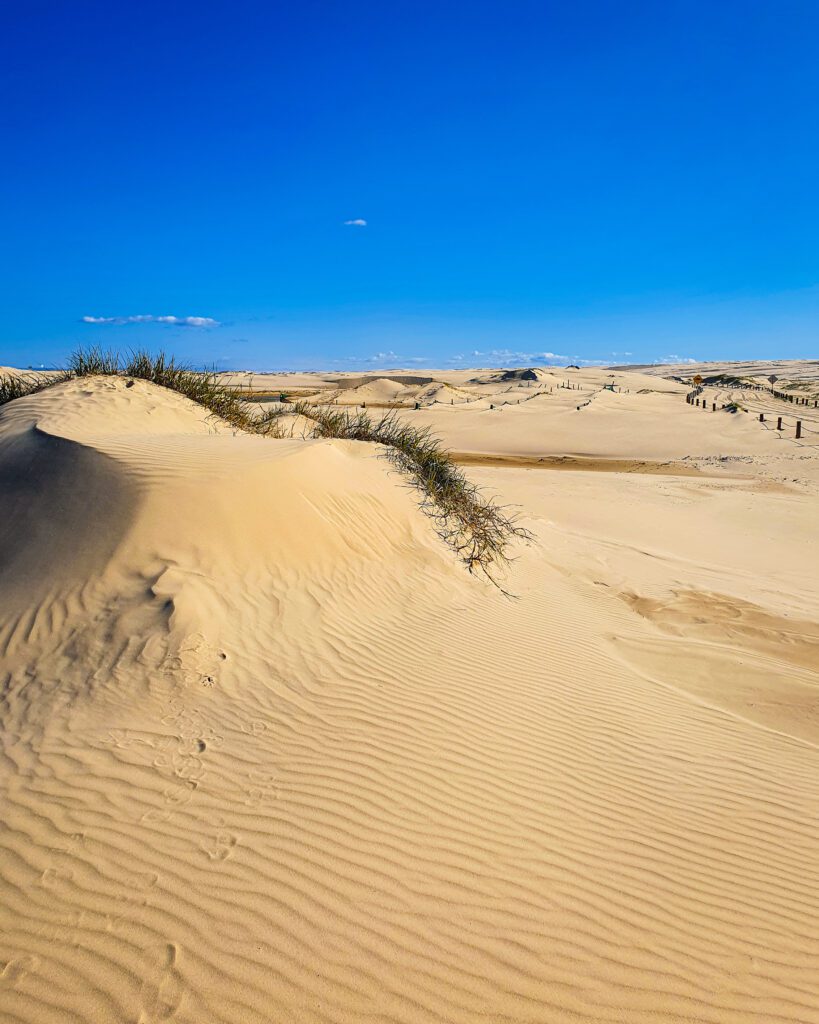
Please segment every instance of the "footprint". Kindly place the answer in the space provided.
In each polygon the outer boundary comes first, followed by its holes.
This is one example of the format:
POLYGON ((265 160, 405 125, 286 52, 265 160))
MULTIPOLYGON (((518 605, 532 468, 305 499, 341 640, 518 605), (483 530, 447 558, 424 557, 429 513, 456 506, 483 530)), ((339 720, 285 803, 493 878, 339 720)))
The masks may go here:
POLYGON ((238 841, 237 837, 226 831, 221 831, 217 834, 214 845, 202 846, 203 850, 211 860, 216 860, 221 861, 227 859, 232 853, 238 841))
POLYGON ((159 809, 151 809, 143 814, 140 819, 140 821, 148 823, 159 823, 169 820, 170 816, 170 811, 159 809))
POLYGON ((146 950, 146 966, 145 975, 140 992, 140 1000, 143 1012, 142 1021, 149 1022, 167 1020, 179 1009, 184 993, 182 983, 177 969, 178 951, 175 944, 169 943, 146 950))
POLYGON ((175 759, 176 765, 174 773, 178 778, 191 781, 195 781, 201 779, 205 772, 204 766, 201 760, 197 757, 186 755, 175 759))
POLYGON ((52 886, 56 884, 60 881, 68 882, 73 878, 73 874, 70 870, 60 869, 51 867, 44 870, 41 876, 41 884, 46 887, 52 886))
POLYGON ((163 791, 163 797, 167 803, 177 807, 183 806, 189 802, 192 797, 194 792, 198 785, 196 781, 189 781, 182 785, 172 786, 163 791))
POLYGON ((4 985, 13 986, 21 980, 28 974, 35 971, 40 963, 37 957, 29 955, 23 955, 14 958, 6 963, 0 973, 0 980, 4 985))

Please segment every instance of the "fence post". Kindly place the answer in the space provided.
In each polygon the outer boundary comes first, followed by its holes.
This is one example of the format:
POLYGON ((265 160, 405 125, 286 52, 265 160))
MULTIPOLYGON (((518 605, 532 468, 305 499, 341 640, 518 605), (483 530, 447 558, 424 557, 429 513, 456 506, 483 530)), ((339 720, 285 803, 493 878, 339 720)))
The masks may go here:
POLYGON ((764 418, 764 413, 760 413, 759 416, 759 422, 764 422, 765 416, 764 418))
POLYGON ((782 418, 781 416, 777 418, 777 425, 776 429, 779 431, 783 430, 782 429, 782 418))
POLYGON ((713 402, 712 405, 712 411, 715 412, 716 410, 716 402, 713 402))
POLYGON ((800 440, 802 432, 802 425, 801 421, 797 421, 796 424, 795 438, 800 440))

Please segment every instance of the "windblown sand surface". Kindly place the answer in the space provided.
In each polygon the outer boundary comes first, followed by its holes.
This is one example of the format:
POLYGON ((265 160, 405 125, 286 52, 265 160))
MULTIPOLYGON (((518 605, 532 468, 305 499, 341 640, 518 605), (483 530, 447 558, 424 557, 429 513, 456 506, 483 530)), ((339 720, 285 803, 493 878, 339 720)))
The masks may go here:
MULTIPOLYGON (((0 860, 0 1020, 29 1023, 174 1021, 179 1024, 449 1022, 710 1022, 819 1022, 819 414, 805 407, 803 439, 793 438, 798 409, 758 392, 706 389, 704 409, 685 404, 686 384, 626 370, 539 371, 533 380, 470 379, 465 371, 395 388, 375 380, 368 395, 401 397, 402 415, 441 434, 475 480, 519 509, 536 540, 517 549, 502 592, 468 574, 438 537, 403 478, 366 443, 236 436, 183 398, 139 381, 95 378, 63 384, 0 409, 0 682, 3 687, 0 860), (733 398, 749 412, 710 411, 733 398)), ((350 395, 339 381, 304 374, 249 383, 259 391, 300 386, 350 395)))

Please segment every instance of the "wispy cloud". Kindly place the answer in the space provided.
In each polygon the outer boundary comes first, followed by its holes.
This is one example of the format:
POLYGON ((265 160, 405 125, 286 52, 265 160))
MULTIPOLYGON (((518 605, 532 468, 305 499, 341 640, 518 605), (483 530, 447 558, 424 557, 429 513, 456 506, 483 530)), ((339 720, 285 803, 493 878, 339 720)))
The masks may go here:
POLYGON ((351 219, 343 222, 345 226, 350 226, 363 227, 367 226, 367 221, 362 218, 357 218, 355 219, 351 219))
POLYGON ((212 327, 219 326, 219 321, 209 317, 194 316, 154 315, 142 314, 138 315, 106 317, 86 315, 82 317, 82 322, 93 325, 116 325, 148 323, 156 323, 175 326, 190 327, 212 327))

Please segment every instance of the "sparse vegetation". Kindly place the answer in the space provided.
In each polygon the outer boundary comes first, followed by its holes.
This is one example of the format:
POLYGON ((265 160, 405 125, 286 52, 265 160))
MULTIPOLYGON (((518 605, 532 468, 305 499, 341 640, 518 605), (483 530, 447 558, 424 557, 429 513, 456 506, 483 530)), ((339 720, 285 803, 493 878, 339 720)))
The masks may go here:
POLYGON ((276 407, 254 417, 246 402, 252 396, 242 395, 239 389, 223 384, 215 372, 199 372, 177 363, 163 353, 134 352, 125 360, 113 352, 95 348, 77 351, 70 357, 68 369, 47 377, 18 374, 0 377, 0 405, 76 377, 101 375, 144 380, 184 395, 235 428, 267 437, 282 437, 281 418, 285 413, 301 415, 313 424, 312 436, 370 442, 383 446, 392 463, 407 476, 420 493, 422 509, 433 519, 440 534, 472 572, 480 572, 498 586, 494 571, 508 562, 508 546, 513 539, 530 539, 530 533, 518 523, 515 515, 486 496, 470 481, 428 429, 419 429, 398 419, 394 410, 374 421, 367 413, 312 405, 302 401, 276 407))
POLYGON ((120 357, 115 353, 96 347, 88 349, 79 348, 69 357, 68 371, 71 376, 81 377, 99 375, 117 375, 120 371, 120 357))
POLYGON ((420 429, 399 420, 394 411, 374 421, 366 413, 295 403, 293 411, 315 422, 314 436, 373 442, 384 446, 388 457, 399 469, 407 474, 420 493, 422 506, 436 523, 439 534, 456 552, 470 570, 480 572, 497 585, 493 573, 496 567, 508 564, 508 546, 512 539, 531 539, 531 534, 519 524, 515 515, 486 496, 467 477, 428 429, 420 429))
POLYGON ((60 383, 70 378, 70 374, 63 371, 58 371, 45 376, 36 375, 28 373, 5 374, 0 377, 0 406, 18 398, 25 397, 43 390, 55 384, 60 383))

